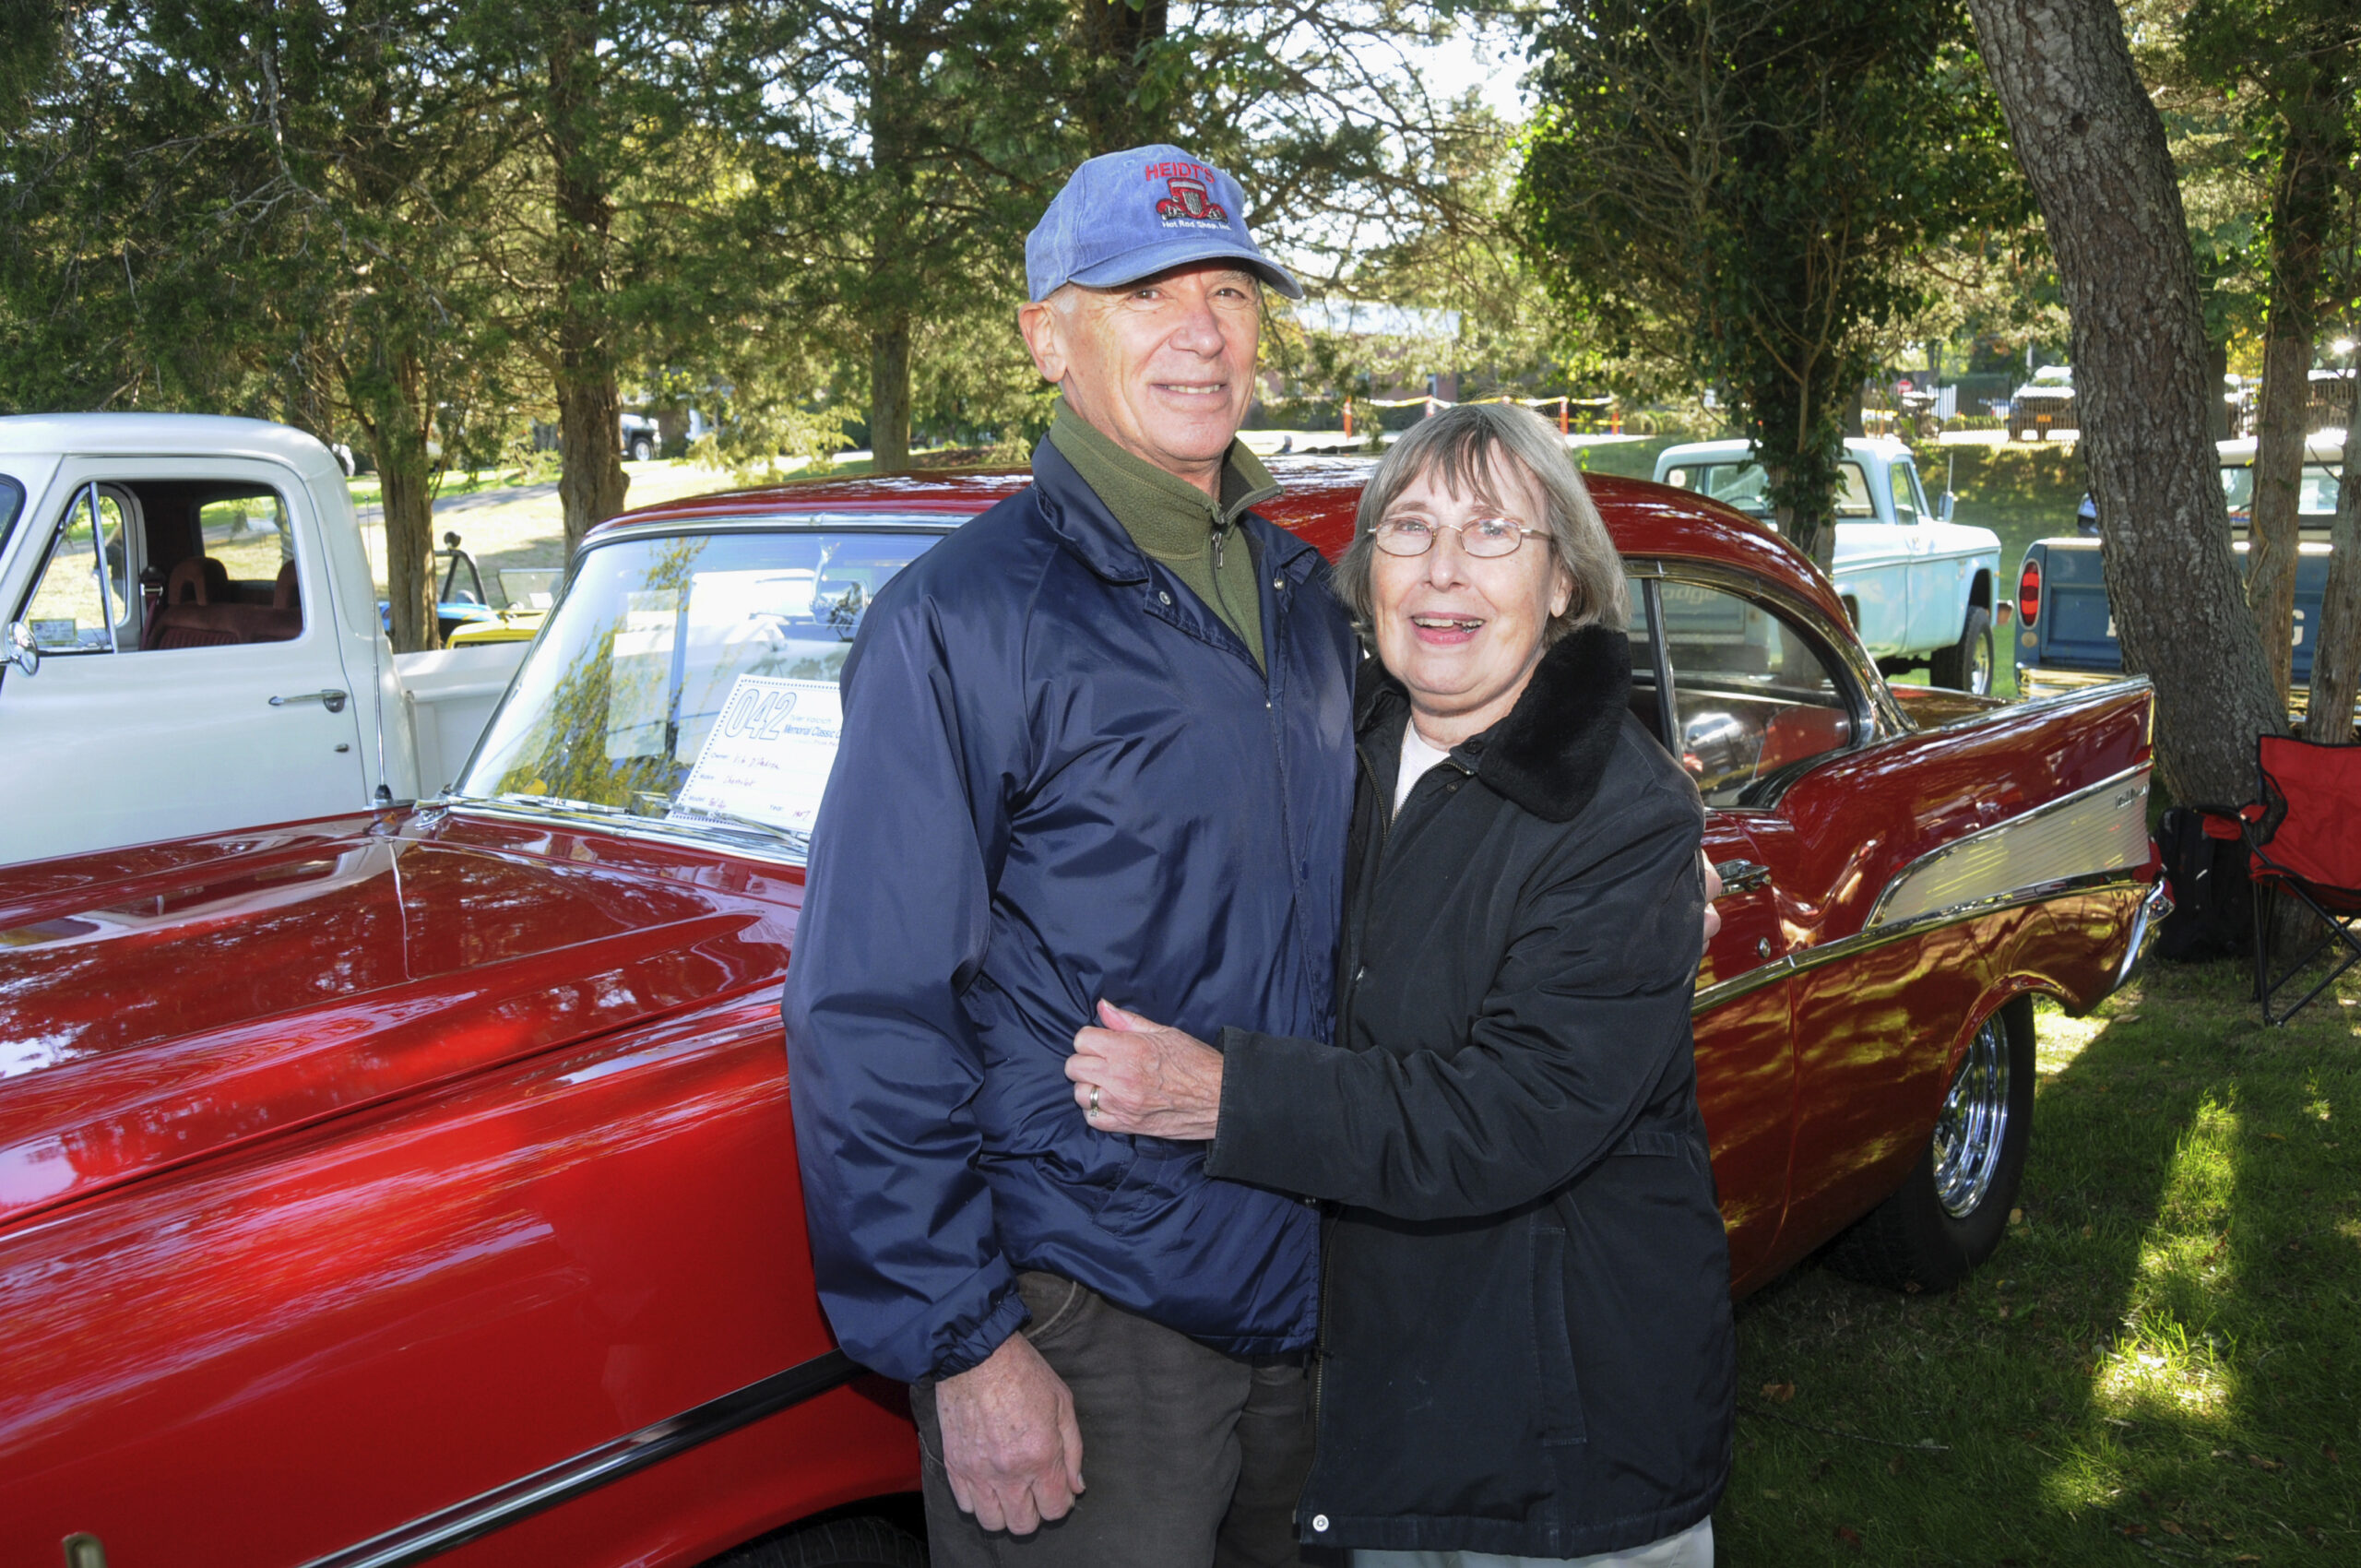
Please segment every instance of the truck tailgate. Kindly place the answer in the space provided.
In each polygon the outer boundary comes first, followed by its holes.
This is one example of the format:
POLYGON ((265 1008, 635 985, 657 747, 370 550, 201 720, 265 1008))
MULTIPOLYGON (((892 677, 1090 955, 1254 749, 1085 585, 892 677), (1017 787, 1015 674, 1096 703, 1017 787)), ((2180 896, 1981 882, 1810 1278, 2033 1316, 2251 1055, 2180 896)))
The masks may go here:
POLYGON ((470 754, 530 645, 521 641, 395 656, 395 665, 409 707, 419 763, 420 790, 423 795, 447 789, 470 754))

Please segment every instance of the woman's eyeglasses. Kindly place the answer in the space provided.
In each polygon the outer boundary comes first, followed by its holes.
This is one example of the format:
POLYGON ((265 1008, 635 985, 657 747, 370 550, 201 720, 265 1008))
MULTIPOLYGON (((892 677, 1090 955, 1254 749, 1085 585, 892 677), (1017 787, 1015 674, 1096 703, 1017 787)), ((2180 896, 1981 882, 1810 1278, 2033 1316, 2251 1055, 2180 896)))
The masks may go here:
POLYGON ((1373 529, 1372 538, 1377 549, 1393 555, 1409 557, 1427 553, 1444 528, 1457 531, 1462 551, 1474 558, 1497 558, 1511 554, 1518 549, 1524 537, 1546 531, 1502 517, 1477 517, 1463 523, 1442 523, 1417 517, 1382 518, 1373 529))

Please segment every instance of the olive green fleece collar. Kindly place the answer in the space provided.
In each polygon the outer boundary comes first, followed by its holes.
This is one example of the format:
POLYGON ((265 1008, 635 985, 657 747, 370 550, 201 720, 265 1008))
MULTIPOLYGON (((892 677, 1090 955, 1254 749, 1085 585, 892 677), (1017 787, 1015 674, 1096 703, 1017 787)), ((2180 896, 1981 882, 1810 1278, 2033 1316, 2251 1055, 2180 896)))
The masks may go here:
POLYGON ((1203 552, 1215 527, 1229 528, 1250 508, 1280 493, 1280 487, 1252 453, 1234 439, 1224 463, 1219 506, 1198 487, 1132 454, 1061 402, 1048 434, 1050 441, 1146 553, 1161 558, 1191 557, 1203 552))

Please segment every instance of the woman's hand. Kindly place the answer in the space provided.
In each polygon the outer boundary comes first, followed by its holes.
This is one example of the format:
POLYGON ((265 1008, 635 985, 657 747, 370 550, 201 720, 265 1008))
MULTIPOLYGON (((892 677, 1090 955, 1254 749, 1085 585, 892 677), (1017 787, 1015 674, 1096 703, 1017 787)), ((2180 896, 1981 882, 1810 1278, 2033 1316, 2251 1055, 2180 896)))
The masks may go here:
POLYGON ((1086 1027, 1074 1036, 1074 1051, 1065 1065, 1066 1075, 1075 1083, 1074 1097, 1091 1125, 1103 1132, 1144 1134, 1181 1141, 1204 1141, 1215 1135, 1220 1103, 1223 1059, 1216 1051, 1183 1032, 1125 1011, 1103 1000, 1097 1005, 1102 1027, 1086 1027))

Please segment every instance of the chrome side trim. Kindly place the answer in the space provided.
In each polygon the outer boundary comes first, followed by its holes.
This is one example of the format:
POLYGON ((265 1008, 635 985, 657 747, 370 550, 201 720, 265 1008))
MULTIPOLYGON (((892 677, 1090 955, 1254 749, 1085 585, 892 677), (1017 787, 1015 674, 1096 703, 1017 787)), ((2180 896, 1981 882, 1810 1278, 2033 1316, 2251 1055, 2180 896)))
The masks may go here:
POLYGON ((840 1351, 832 1351, 437 1512, 409 1522, 353 1546, 311 1561, 302 1568, 408 1568, 481 1538, 521 1520, 838 1387, 860 1374, 860 1369, 840 1351))
POLYGON ((1852 936, 1790 954, 1696 992, 1692 1002, 1692 1017, 1786 978, 1947 926, 2058 898, 2133 890, 2142 885, 2142 866, 2067 877, 1976 899, 1865 930, 1852 936))
POLYGON ((2142 765, 1964 837, 1929 852, 1904 867, 1881 891, 1863 924, 1866 929, 2070 877, 2145 866, 2150 853, 2146 812, 2150 768, 2142 765))

